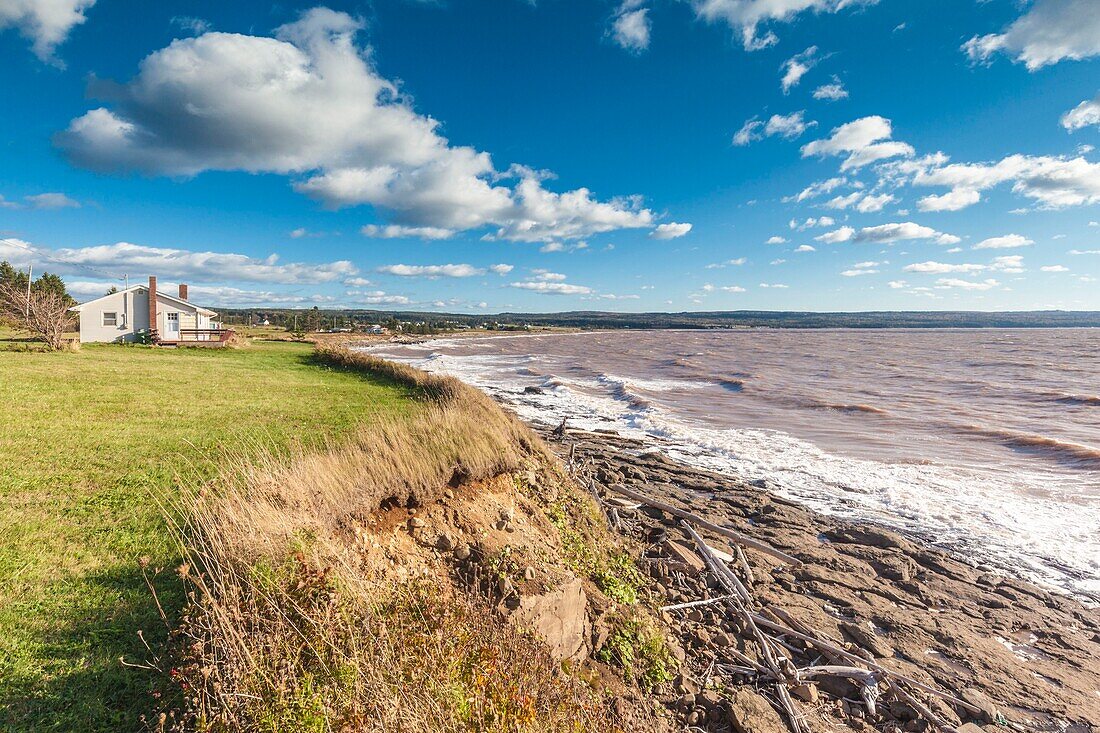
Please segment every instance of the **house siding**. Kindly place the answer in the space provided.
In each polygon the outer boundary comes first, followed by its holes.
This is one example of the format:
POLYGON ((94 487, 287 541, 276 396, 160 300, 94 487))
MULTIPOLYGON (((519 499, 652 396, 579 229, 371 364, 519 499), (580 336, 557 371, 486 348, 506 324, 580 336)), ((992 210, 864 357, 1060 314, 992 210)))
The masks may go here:
MULTIPOLYGON (((84 304, 79 312, 80 343, 113 342, 135 342, 139 334, 149 328, 148 290, 143 288, 124 291, 84 304), (118 313, 116 326, 103 326, 103 313, 118 313)), ((157 295, 157 328, 161 335, 165 334, 166 312, 180 312, 180 329, 210 328, 210 317, 198 312, 198 306, 190 304, 186 305, 165 299, 157 295)))

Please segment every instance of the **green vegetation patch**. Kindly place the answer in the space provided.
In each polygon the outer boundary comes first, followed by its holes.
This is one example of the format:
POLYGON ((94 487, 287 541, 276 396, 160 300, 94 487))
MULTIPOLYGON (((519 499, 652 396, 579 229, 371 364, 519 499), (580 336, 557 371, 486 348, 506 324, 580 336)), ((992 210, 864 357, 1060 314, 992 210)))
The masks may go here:
POLYGON ((409 389, 387 377, 353 373, 317 362, 308 343, 255 343, 243 349, 159 349, 119 346, 87 346, 72 354, 0 349, 0 731, 127 731, 140 729, 140 714, 152 708, 154 677, 148 670, 125 666, 118 659, 140 665, 149 655, 138 636, 139 630, 154 648, 167 635, 137 561, 148 557, 151 581, 170 616, 183 605, 181 586, 172 571, 177 561, 157 497, 171 497, 177 480, 202 481, 215 475, 221 460, 244 460, 262 451, 282 451, 293 445, 320 446, 338 439, 357 425, 418 409, 409 389))

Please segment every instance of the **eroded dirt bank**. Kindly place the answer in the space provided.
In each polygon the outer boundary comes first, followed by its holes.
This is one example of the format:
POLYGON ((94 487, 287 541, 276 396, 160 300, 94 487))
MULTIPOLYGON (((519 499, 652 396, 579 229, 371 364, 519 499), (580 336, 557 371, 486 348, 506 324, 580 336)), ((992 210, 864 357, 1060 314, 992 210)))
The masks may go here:
MULTIPOLYGON (((1100 724, 1100 612, 1015 578, 972 566, 886 530, 816 515, 757 486, 673 463, 644 444, 610 434, 568 431, 546 438, 577 479, 597 494, 613 525, 644 548, 641 562, 663 607, 725 596, 678 517, 622 496, 616 489, 639 492, 764 542, 800 561, 792 565, 750 548, 743 550, 748 569, 738 563, 737 550, 705 531, 707 545, 728 553, 752 594, 754 610, 784 627, 807 631, 886 668, 943 691, 965 703, 962 707, 920 691, 911 705, 886 692, 869 708, 862 682, 852 678, 824 675, 793 691, 794 705, 812 731, 843 724, 858 730, 925 730, 930 722, 914 708, 922 705, 947 728, 974 725, 1022 730, 1097 731, 1100 724)), ((676 654, 684 661, 679 678, 656 692, 668 708, 678 711, 682 723, 699 729, 745 733, 787 730, 791 724, 776 713, 784 709, 757 669, 764 661, 744 622, 723 601, 662 612, 677 642, 676 654), (740 694, 758 690, 770 705, 758 710, 760 699, 740 694)), ((781 646, 796 667, 852 663, 777 631, 781 646)))

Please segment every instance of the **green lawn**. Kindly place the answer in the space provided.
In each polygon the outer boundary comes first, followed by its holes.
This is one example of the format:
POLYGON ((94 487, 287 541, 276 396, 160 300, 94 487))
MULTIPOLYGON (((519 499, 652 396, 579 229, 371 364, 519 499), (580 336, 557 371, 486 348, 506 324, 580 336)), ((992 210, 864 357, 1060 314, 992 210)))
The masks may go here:
POLYGON ((0 731, 132 731, 141 729, 140 715, 152 709, 156 675, 120 664, 119 658, 140 663, 147 655, 136 634, 140 629, 155 647, 165 634, 138 564, 140 556, 151 556, 153 567, 167 567, 154 581, 169 612, 180 606, 170 539, 153 497, 170 490, 179 477, 212 476, 214 460, 226 449, 247 453, 263 446, 279 449, 299 440, 310 445, 328 441, 371 418, 415 409, 405 388, 316 365, 309 345, 286 342, 258 342, 238 350, 157 350, 139 347, 87 346, 73 354, 0 350, 0 731))

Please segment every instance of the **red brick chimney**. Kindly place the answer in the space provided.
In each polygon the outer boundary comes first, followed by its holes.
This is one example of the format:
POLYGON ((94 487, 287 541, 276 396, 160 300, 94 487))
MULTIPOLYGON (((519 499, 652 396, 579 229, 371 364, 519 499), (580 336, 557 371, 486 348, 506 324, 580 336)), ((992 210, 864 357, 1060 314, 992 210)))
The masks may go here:
POLYGON ((150 331, 155 331, 157 328, 157 320, 156 316, 157 308, 156 302, 157 290, 157 281, 155 276, 150 276, 149 279, 148 291, 149 327, 150 331))
POLYGON ((178 287, 178 295, 179 299, 186 301, 188 300, 188 285, 180 283, 178 287))

